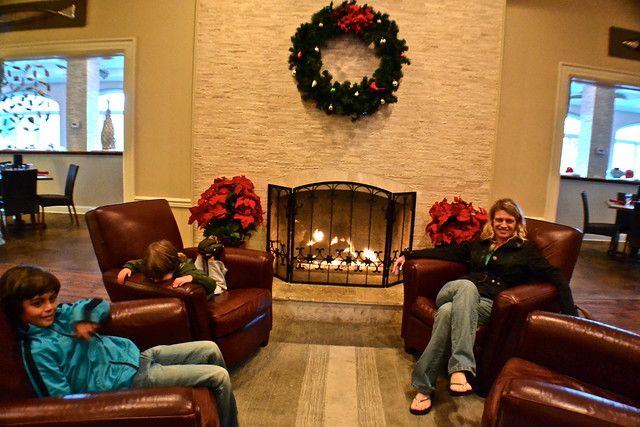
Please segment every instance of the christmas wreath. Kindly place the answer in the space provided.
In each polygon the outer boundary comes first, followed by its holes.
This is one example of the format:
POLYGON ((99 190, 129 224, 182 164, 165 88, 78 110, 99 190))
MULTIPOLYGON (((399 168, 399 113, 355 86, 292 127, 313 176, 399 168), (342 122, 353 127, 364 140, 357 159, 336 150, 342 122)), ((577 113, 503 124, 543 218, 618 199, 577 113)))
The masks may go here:
POLYGON ((289 66, 297 82, 297 86, 304 100, 314 100, 317 107, 329 114, 353 116, 353 120, 376 112, 381 105, 397 102, 397 98, 394 94, 402 77, 402 65, 411 63, 405 54, 408 48, 404 39, 397 39, 398 25, 385 14, 381 14, 366 5, 358 6, 354 0, 344 2, 335 9, 332 3, 313 15, 310 22, 302 24, 291 39, 293 44, 290 49, 289 66), (334 82, 329 71, 323 69, 321 49, 326 47, 329 39, 352 33, 368 46, 373 44, 376 56, 380 58, 380 66, 371 77, 365 76, 360 83, 342 82, 334 82))

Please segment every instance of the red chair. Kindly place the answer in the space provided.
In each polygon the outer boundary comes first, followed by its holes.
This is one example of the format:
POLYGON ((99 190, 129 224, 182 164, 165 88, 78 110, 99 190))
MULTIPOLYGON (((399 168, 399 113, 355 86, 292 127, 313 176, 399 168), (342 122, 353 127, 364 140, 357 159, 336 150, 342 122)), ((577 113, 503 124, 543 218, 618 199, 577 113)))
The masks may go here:
MULTIPOLYGON (((477 376, 480 394, 486 394, 495 378, 504 364, 514 353, 521 327, 528 313, 533 310, 559 311, 557 288, 549 283, 534 283, 515 287, 501 292, 495 299, 489 323, 486 327, 478 327, 474 349, 477 366, 477 376)), ((405 350, 422 352, 430 339, 436 312, 435 300, 439 291, 447 282, 458 278, 467 272, 466 265, 453 262, 428 259, 416 259, 407 261, 403 267, 404 283, 404 296, 401 334, 405 341, 405 350)), ((540 252, 553 265, 561 269, 567 279, 570 280, 580 250, 582 239, 582 232, 570 227, 533 219, 526 220, 529 241, 534 242, 540 252)))
POLYGON ((255 351, 258 347, 267 345, 272 325, 272 307, 273 255, 260 251, 226 247, 218 257, 228 269, 226 277, 228 291, 208 301, 204 290, 200 285, 190 284, 174 289, 171 280, 155 283, 148 280, 140 273, 135 273, 121 286, 117 281, 117 274, 128 260, 141 258, 146 247, 154 241, 166 239, 193 260, 197 255, 197 248, 184 248, 178 227, 168 202, 164 198, 98 207, 84 214, 106 289, 112 301, 164 297, 178 297, 184 302, 188 310, 194 339, 206 339, 216 341, 224 356, 227 366, 231 367, 255 351))
MULTIPOLYGON (((148 425, 172 427, 177 426, 219 426, 218 411, 213 394, 206 388, 168 387, 123 390, 55 397, 37 398, 25 371, 15 327, 8 320, 0 309, 0 368, 4 374, 0 377, 0 426, 66 425, 79 426, 144 426, 148 425)), ((132 339, 141 350, 160 344, 172 344, 191 340, 188 315, 183 303, 176 298, 113 303, 108 321, 101 327, 100 334, 120 336, 132 339)))

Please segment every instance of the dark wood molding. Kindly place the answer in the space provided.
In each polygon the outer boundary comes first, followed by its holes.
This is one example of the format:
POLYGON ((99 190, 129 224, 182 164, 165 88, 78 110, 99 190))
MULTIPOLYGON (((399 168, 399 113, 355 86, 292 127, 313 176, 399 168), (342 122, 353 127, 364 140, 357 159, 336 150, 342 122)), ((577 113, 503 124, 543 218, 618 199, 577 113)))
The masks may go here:
POLYGON ((0 32, 8 32, 26 30, 58 28, 78 27, 82 27, 86 25, 86 16, 87 0, 61 0, 39 1, 23 0, 21 1, 14 1, 9 4, 0 5, 0 32))
POLYGON ((640 60, 640 32, 631 30, 614 27, 610 27, 609 40, 609 56, 635 60, 640 60))

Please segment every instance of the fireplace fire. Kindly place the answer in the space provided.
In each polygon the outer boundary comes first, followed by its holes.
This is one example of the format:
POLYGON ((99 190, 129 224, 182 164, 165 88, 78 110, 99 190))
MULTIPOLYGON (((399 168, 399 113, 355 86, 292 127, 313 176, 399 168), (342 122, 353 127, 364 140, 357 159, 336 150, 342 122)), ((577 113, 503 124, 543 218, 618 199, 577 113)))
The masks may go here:
POLYGON ((275 276, 288 282, 300 283, 384 287, 400 283, 390 277, 390 269, 402 250, 411 248, 415 214, 416 192, 395 193, 373 186, 353 182, 334 181, 316 183, 290 188, 270 184, 268 189, 267 248, 276 257, 275 276))

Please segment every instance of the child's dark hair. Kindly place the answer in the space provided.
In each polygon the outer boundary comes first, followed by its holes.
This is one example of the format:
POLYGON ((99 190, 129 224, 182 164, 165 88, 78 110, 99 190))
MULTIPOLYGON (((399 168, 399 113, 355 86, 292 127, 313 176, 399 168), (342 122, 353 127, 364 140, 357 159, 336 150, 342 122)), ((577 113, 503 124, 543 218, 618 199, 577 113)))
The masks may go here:
POLYGON ((152 243, 147 247, 142 258, 141 269, 142 273, 148 278, 152 280, 159 280, 169 273, 173 273, 178 270, 180 264, 180 260, 178 252, 174 245, 167 240, 161 240, 152 243))
POLYGON ((0 278, 0 302, 10 321, 18 325, 22 314, 24 300, 30 300, 34 297, 40 295, 50 292, 59 292, 61 286, 59 280, 51 273, 47 270, 38 266, 28 265, 20 265, 11 268, 4 273, 0 278))

